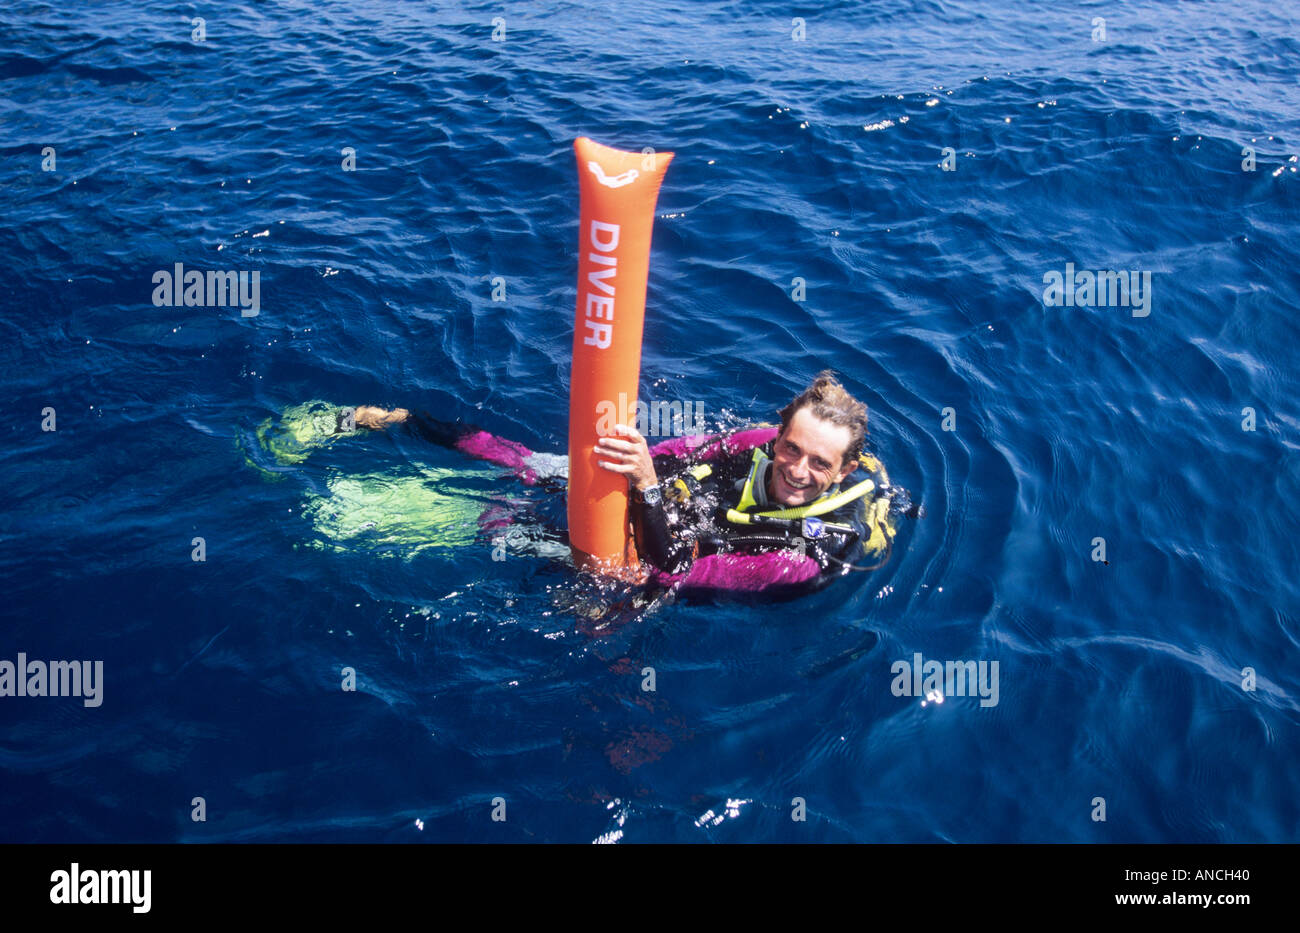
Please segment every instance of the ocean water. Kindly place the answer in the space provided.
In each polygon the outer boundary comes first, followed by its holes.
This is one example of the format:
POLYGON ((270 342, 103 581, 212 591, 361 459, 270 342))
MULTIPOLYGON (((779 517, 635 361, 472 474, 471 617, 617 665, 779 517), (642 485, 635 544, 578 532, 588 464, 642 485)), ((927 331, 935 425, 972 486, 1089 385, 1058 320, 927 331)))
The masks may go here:
POLYGON ((6 841, 1295 842, 1300 828, 1300 746, 1296 364, 1300 333, 1300 10, 1280 3, 842 3, 472 4, 325 2, 9 4, 1 15, 0 365, 5 375, 0 656, 103 662, 101 705, 70 698, 0 697, 0 838, 6 841), (715 428, 765 419, 828 366, 871 408, 871 445, 928 514, 902 526, 891 563, 796 602, 760 605, 641 601, 602 590, 537 548, 497 559, 475 515, 562 517, 563 499, 399 430, 345 438, 278 459, 258 438, 266 421, 310 401, 423 408, 547 451, 564 451, 577 244, 577 177, 571 142, 581 134, 623 149, 674 150, 656 217, 642 372, 643 399, 699 402, 715 428), (259 272, 259 310, 155 306, 153 273, 175 267, 259 272), (897 696, 895 669, 916 659, 997 663, 997 699, 897 696), (1148 305, 1048 304, 1045 279, 1075 271, 1133 270, 1148 305))

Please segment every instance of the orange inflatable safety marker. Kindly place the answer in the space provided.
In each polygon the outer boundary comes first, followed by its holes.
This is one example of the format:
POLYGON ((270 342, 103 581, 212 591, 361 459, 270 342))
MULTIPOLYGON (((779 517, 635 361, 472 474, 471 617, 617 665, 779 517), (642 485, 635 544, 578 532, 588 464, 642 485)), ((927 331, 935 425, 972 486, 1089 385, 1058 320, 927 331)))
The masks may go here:
POLYGON ((571 375, 569 438, 568 522, 574 559, 579 566, 622 577, 635 574, 640 565, 629 530, 627 476, 600 468, 593 450, 597 439, 598 405, 619 407, 620 395, 627 401, 625 410, 633 411, 638 388, 651 236, 658 192, 673 153, 627 152, 603 146, 585 137, 575 140, 580 186, 580 215, 578 287, 571 375))

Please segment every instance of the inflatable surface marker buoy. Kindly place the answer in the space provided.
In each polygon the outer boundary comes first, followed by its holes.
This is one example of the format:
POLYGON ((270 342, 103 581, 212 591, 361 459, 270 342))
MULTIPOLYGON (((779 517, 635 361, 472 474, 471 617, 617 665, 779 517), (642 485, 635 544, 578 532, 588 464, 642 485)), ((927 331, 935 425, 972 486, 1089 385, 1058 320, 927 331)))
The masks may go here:
POLYGON ((583 136, 574 142, 580 182, 580 217, 577 298, 571 372, 569 439, 568 523, 574 560, 579 566, 623 577, 640 566, 628 524, 628 486, 626 476, 599 468, 593 449, 597 439, 598 405, 618 405, 621 397, 627 401, 625 410, 634 410, 638 387, 651 237, 658 193, 673 152, 627 152, 603 146, 583 136))

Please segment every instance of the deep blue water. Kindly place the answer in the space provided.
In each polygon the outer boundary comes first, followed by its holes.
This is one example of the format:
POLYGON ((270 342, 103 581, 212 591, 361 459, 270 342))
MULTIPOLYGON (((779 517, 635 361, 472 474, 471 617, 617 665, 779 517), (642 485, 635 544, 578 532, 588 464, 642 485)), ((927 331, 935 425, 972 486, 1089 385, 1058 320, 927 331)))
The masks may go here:
POLYGON ((1300 749, 1296 370, 1300 297, 1300 16, 1292 4, 1210 2, 1055 5, 1009 2, 537 4, 346 3, 8 4, 1 16, 0 364, 5 376, 1 658, 102 659, 103 703, 0 696, 0 839, 7 841, 918 841, 1295 842, 1300 826, 1300 749), (892 562, 801 601, 764 606, 670 603, 596 632, 583 613, 605 598, 561 562, 514 553, 501 562, 453 516, 413 547, 329 537, 310 511, 352 478, 368 475, 381 491, 425 482, 444 505, 556 511, 555 499, 400 431, 343 439, 283 466, 256 445, 259 424, 309 399, 426 408, 548 451, 564 450, 577 236, 576 136, 677 152, 658 201, 642 373, 643 399, 700 400, 716 426, 767 418, 828 365, 870 406, 872 446, 929 513, 903 525, 892 562), (894 696, 892 663, 922 657, 999 662, 999 703, 894 696), (152 275, 175 265, 260 272, 261 310, 154 306, 152 275), (1150 315, 1114 307, 1045 307, 1043 276, 1066 268, 1151 272, 1150 315), (807 822, 791 821, 791 798, 807 800, 807 822), (357 670, 357 692, 340 689, 342 667, 357 670))

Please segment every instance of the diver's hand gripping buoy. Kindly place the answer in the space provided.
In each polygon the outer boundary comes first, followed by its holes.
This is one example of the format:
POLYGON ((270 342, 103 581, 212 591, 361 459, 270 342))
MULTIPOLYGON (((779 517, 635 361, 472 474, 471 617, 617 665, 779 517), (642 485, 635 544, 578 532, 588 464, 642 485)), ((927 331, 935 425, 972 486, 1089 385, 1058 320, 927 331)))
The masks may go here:
POLYGON ((621 396, 633 400, 637 397, 651 237, 658 192, 673 153, 627 152, 603 146, 585 137, 575 140, 580 188, 580 220, 577 295, 570 389, 568 519, 573 556, 578 565, 622 576, 639 564, 628 526, 628 493, 626 476, 600 468, 593 450, 597 437, 598 406, 603 402, 616 405, 621 396))

